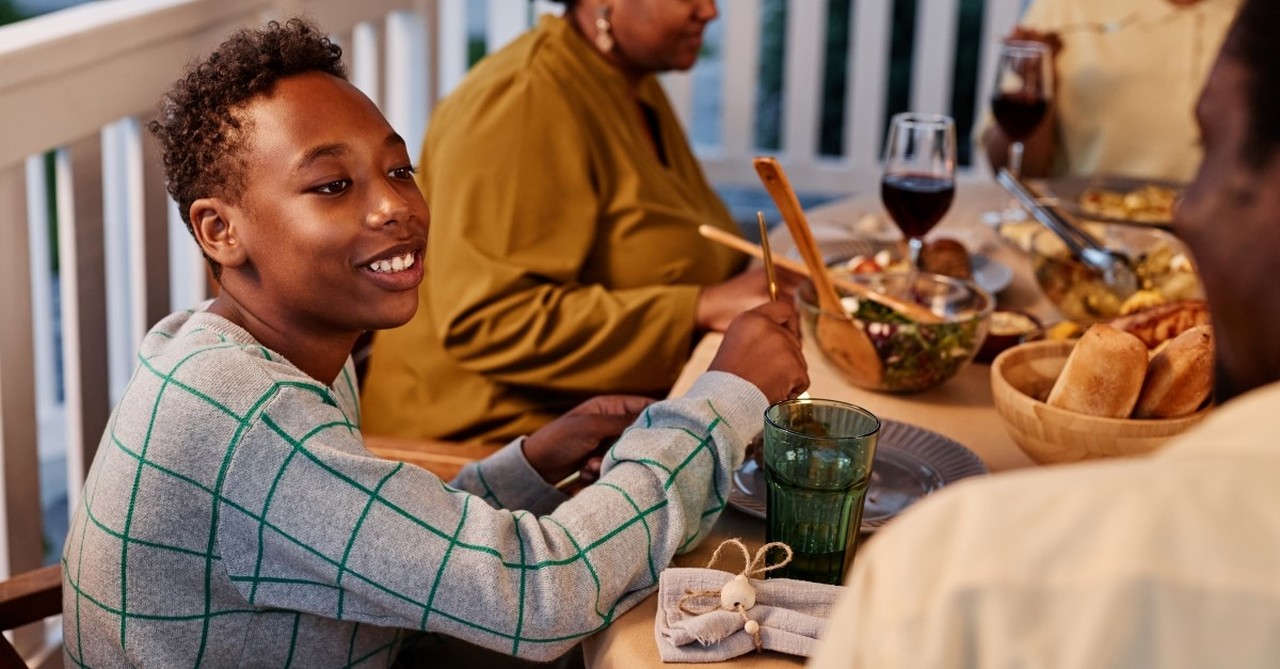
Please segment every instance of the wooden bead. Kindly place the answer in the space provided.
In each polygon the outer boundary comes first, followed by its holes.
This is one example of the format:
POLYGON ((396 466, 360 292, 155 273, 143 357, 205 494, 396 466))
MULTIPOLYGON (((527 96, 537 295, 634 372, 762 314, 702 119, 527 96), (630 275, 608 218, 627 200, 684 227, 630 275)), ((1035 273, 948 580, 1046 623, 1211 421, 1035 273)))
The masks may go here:
POLYGON ((745 575, 739 574, 723 586, 721 593, 721 608, 728 610, 748 610, 754 606, 756 599, 756 593, 745 575))

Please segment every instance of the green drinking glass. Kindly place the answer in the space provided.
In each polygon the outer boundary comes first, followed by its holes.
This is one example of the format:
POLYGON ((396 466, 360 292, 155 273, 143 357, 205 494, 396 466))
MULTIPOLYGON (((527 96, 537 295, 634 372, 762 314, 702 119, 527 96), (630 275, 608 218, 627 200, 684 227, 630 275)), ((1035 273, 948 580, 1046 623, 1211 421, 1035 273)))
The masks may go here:
MULTIPOLYGON (((768 572, 770 577, 792 578, 822 583, 839 584, 853 561, 880 428, 880 419, 861 407, 839 401, 822 399, 794 399, 777 403, 766 409, 764 432, 764 467, 767 496, 767 542, 785 542, 793 551, 792 560, 783 567, 768 572)), ((786 552, 772 548, 767 561, 771 566, 782 562, 786 552)))

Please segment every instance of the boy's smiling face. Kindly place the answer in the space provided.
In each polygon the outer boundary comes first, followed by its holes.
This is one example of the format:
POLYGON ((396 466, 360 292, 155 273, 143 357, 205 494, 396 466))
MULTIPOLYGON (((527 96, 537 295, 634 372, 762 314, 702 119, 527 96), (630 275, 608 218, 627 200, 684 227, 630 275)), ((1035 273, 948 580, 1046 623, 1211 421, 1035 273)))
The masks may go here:
POLYGON ((192 219, 205 252, 223 265, 222 288, 240 322, 252 331, 262 328, 281 338, 338 335, 397 326, 408 321, 416 310, 429 213, 414 180, 406 146, 371 101, 349 83, 331 75, 313 72, 283 78, 268 95, 253 98, 237 111, 245 133, 240 156, 244 188, 230 199, 197 201, 192 208, 192 219))

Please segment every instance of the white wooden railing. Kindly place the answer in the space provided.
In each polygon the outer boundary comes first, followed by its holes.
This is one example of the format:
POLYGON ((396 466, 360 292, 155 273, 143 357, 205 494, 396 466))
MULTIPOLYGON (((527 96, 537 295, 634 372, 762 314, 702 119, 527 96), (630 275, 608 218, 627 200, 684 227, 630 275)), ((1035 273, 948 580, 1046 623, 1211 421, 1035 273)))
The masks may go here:
MULTIPOLYGON (((877 169, 885 126, 893 8, 904 3, 891 0, 860 0, 853 2, 846 71, 851 74, 845 88, 843 145, 837 156, 823 156, 817 150, 828 0, 787 0, 783 87, 784 101, 781 149, 775 152, 798 188, 817 193, 843 194, 849 192, 853 173, 877 169)), ((723 0, 720 4, 724 43, 720 45, 724 76, 720 90, 695 87, 696 72, 665 76, 666 87, 688 128, 697 95, 719 95, 722 102, 721 141, 715 145, 698 144, 695 148, 712 183, 753 186, 759 182, 749 158, 759 153, 754 137, 756 80, 761 58, 761 0, 723 0)), ((916 18, 908 109, 917 112, 954 113, 951 107, 957 38, 957 17, 962 0, 916 0, 916 18)), ((979 93, 975 98, 975 118, 981 118, 991 84, 1000 37, 1007 34, 1021 12, 1025 0, 984 0, 977 67, 979 93)))
MULTIPOLYGON (((43 558, 39 459, 57 462, 64 451, 71 509, 109 413, 132 369, 137 344, 148 327, 171 310, 191 305, 208 294, 204 265, 165 192, 156 148, 143 128, 161 94, 192 58, 208 52, 233 29, 300 13, 311 15, 344 46, 354 82, 375 100, 412 147, 420 143, 432 104, 456 85, 467 69, 468 14, 484 6, 487 47, 491 52, 525 30, 539 13, 558 11, 559 5, 537 0, 102 0, 0 29, 0 381, 0 578, 39 566, 43 558), (56 234, 52 234, 48 191, 55 192, 56 234)), ((816 139, 822 53, 826 0, 788 0, 782 145, 777 152, 795 182, 812 191, 844 193, 854 171, 875 168, 884 121, 892 0, 858 0, 851 28, 844 140, 839 157, 818 156, 816 139)), ((756 153, 753 114, 761 37, 760 0, 721 0, 720 84, 710 88, 694 83, 697 73, 667 75, 663 80, 688 127, 701 95, 718 95, 719 142, 696 144, 711 179, 719 184, 756 185, 749 158, 756 153)), ((910 107, 917 110, 948 111, 959 0, 918 0, 910 107)), ((996 37, 1012 25, 1023 0, 986 0, 979 72, 988 73, 996 37)), ((29 653, 45 639, 36 633, 24 642, 29 653)))

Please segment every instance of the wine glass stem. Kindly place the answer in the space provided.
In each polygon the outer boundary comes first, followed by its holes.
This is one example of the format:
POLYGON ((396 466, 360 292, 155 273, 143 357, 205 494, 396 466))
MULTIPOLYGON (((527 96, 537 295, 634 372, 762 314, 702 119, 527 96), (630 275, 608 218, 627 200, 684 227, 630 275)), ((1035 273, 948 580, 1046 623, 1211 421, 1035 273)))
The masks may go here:
POLYGON ((1021 177, 1024 150, 1024 144, 1020 141, 1015 141, 1009 145, 1009 155, 1008 168, 1014 177, 1019 178, 1021 177))
POLYGON ((913 271, 919 269, 919 260, 923 244, 922 239, 917 237, 910 237, 908 240, 908 254, 910 266, 913 271))

